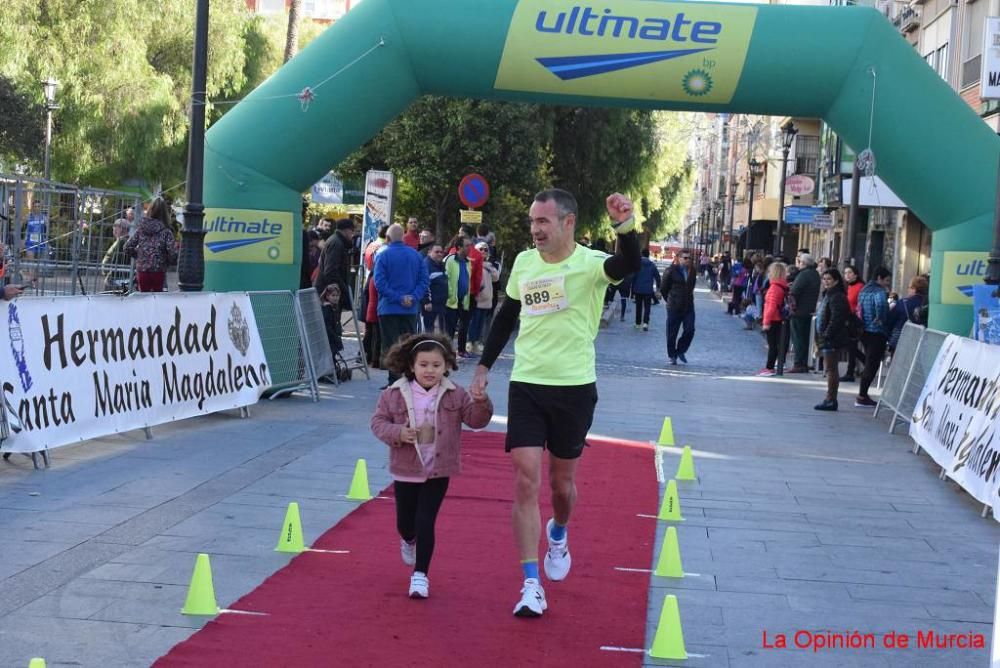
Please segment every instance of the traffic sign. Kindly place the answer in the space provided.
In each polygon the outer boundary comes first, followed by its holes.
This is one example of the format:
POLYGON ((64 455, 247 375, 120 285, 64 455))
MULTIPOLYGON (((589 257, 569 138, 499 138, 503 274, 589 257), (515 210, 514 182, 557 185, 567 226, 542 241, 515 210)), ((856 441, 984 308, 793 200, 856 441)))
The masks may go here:
POLYGON ((480 224, 483 220, 483 212, 474 210, 460 210, 460 224, 480 224))
POLYGON ((461 181, 459 185, 459 196, 462 203, 471 209, 475 209, 482 206, 488 201, 490 194, 490 188, 488 183, 484 177, 478 174, 474 173, 465 176, 461 181))

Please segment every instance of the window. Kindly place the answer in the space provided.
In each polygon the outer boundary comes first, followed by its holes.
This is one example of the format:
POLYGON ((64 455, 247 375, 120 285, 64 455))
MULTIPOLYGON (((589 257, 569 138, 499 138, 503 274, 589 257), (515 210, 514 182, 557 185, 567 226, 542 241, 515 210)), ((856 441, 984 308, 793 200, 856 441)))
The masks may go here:
POLYGON ((935 56, 936 63, 935 70, 940 76, 946 80, 948 79, 948 44, 946 43, 937 49, 935 56))
POLYGON ((819 174, 820 142, 818 136, 800 136, 796 136, 795 153, 795 173, 813 176, 819 174))
POLYGON ((283 13, 285 10, 285 4, 284 0, 257 0, 257 13, 266 15, 283 13))
POLYGON ((965 24, 966 28, 961 56, 962 65, 960 85, 964 88, 978 82, 980 75, 985 22, 988 12, 988 0, 976 0, 965 5, 965 24))

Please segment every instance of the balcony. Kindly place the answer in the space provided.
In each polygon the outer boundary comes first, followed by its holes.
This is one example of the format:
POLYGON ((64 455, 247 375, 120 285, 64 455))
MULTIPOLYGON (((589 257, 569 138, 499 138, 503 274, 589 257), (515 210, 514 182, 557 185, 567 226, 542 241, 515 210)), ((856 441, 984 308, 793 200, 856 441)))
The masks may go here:
POLYGON ((893 25, 903 33, 909 33, 920 27, 920 15, 913 7, 905 6, 893 20, 893 25))

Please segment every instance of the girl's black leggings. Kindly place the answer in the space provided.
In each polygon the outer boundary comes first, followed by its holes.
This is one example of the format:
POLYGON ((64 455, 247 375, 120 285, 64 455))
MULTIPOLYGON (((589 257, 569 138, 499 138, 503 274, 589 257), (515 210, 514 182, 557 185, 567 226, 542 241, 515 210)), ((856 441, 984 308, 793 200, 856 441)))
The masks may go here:
POLYGON ((437 515, 447 491, 450 478, 431 478, 422 483, 417 483, 394 481, 394 487, 397 516, 397 530, 403 539, 409 541, 416 540, 416 560, 414 571, 427 574, 435 543, 435 524, 437 515))

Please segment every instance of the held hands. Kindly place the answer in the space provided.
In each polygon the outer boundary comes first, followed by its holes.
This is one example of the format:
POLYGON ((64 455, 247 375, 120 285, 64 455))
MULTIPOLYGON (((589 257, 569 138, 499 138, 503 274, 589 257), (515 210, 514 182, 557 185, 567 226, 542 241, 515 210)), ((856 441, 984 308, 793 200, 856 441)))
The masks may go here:
POLYGON ((488 374, 489 370, 483 365, 477 365, 474 374, 473 379, 469 386, 469 393, 475 402, 483 402, 488 400, 488 396, 486 390, 488 383, 488 374))
POLYGON ((412 295, 405 295, 401 300, 401 305, 407 308, 412 306, 414 302, 412 295))

